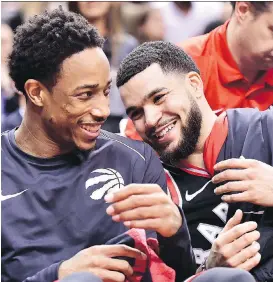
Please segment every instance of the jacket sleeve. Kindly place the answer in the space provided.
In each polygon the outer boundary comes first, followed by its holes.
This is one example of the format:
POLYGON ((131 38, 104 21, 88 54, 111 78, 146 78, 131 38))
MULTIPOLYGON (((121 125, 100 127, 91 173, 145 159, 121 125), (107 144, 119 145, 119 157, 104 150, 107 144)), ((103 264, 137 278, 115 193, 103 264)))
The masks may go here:
POLYGON ((259 267, 254 271, 252 271, 252 274, 255 278, 257 282, 266 282, 273 281, 273 257, 272 257, 265 263, 260 267, 259 267))
POLYGON ((273 213, 273 208, 269 208, 265 210, 263 217, 261 226, 258 227, 258 231, 260 232, 260 240, 259 238, 260 248, 261 260, 258 266, 254 268, 251 272, 258 282, 264 282, 273 281, 273 227, 272 223, 273 213))
MULTIPOLYGON (((160 257, 169 267, 173 268, 176 272, 176 281, 180 282, 184 280, 195 273, 196 269, 196 266, 191 244, 191 241, 184 212, 178 207, 182 217, 182 225, 178 231, 174 236, 167 238, 162 237, 159 233, 157 236, 160 248, 160 257)), ((156 183, 167 193, 166 175, 164 171, 163 167, 158 157, 152 150, 149 146, 147 146, 148 154, 145 154, 146 160, 146 172, 144 178, 144 183, 156 183)))
POLYGON ((58 271, 59 267, 62 262, 62 261, 54 264, 53 264, 46 268, 40 271, 34 275, 30 277, 28 277, 22 282, 52 282, 58 279, 58 271))
POLYGON ((185 216, 182 210, 179 208, 182 218, 182 225, 178 231, 173 237, 165 238, 158 234, 158 238, 160 247, 160 256, 165 263, 176 271, 176 282, 180 282, 193 275, 196 271, 197 266, 196 265, 194 256, 191 244, 191 241, 187 224, 185 216))
POLYGON ((263 136, 266 143, 264 148, 268 148, 268 156, 270 156, 269 165, 270 163, 272 167, 273 165, 273 107, 272 105, 269 109, 263 112, 262 113, 263 118, 262 119, 262 127, 264 136, 263 136))

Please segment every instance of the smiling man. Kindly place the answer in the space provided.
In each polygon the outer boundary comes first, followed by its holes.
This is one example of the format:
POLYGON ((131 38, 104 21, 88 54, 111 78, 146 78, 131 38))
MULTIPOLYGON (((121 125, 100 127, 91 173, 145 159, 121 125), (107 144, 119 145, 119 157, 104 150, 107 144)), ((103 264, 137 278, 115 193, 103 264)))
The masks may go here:
POLYGON ((265 209, 265 206, 272 207, 273 143, 273 109, 261 112, 256 109, 246 109, 230 110, 217 117, 210 107, 204 95, 203 86, 199 71, 192 59, 180 48, 169 43, 158 41, 143 44, 130 53, 123 61, 118 71, 117 82, 127 113, 141 137, 156 150, 168 171, 169 186, 178 189, 180 194, 173 197, 177 204, 181 201, 187 220, 192 240, 196 262, 206 268, 223 265, 251 270, 258 264, 261 258, 259 252, 260 246, 257 242, 260 235, 256 230, 257 224, 249 220, 257 221, 262 235, 261 242, 262 263, 260 268, 253 270, 258 282, 272 279, 273 252, 266 248, 273 242, 266 234, 272 233, 272 208, 265 209), (239 206, 244 212, 244 223, 240 224, 243 214, 239 211, 227 222, 239 206), (228 206, 229 202, 250 202, 246 203, 228 206), (215 171, 227 170, 215 175, 215 171), (216 187, 227 180, 227 184, 216 187), (266 226, 271 226, 268 232, 266 226), (221 198, 222 193, 227 194, 221 198))
POLYGON ((46 12, 32 18, 17 30, 10 60, 10 72, 17 89, 25 95, 27 103, 24 117, 21 126, 2 134, 2 185, 1 189, 2 215, 2 266, 1 281, 52 281, 65 278, 70 279, 74 273, 87 271, 96 275, 104 281, 123 281, 143 278, 144 282, 151 282, 154 274, 147 266, 150 262, 149 251, 146 240, 152 240, 155 252, 153 257, 160 263, 163 278, 166 272, 174 279, 176 270, 176 278, 180 281, 194 273, 195 267, 187 226, 181 209, 176 206, 168 196, 164 171, 157 157, 148 145, 121 137, 101 130, 102 125, 109 115, 109 95, 111 84, 109 63, 102 49, 104 41, 95 28, 82 17, 76 14, 57 9, 50 13, 46 12), (146 234, 143 229, 150 230, 146 234), (137 265, 137 273, 133 267, 137 265), (160 254, 156 251, 159 246, 160 254))

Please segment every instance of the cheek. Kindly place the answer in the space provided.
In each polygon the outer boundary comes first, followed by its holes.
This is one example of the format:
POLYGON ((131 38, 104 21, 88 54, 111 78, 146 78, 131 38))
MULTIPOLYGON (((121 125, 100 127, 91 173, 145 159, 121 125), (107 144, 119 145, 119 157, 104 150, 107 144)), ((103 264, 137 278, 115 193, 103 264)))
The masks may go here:
POLYGON ((141 121, 136 121, 133 123, 135 127, 139 134, 141 134, 141 135, 145 133, 145 127, 143 122, 141 121))
POLYGON ((69 126, 74 122, 77 115, 75 109, 68 104, 64 104, 60 106, 58 106, 56 105, 51 107, 49 112, 48 113, 48 119, 51 125, 54 125, 61 128, 69 126))

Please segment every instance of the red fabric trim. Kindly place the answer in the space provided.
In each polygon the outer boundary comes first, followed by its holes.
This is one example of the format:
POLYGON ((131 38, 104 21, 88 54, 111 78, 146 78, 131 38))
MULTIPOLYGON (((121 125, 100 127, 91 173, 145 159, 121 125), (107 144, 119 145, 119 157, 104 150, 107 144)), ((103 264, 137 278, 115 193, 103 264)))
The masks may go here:
POLYGON ((151 257, 150 266, 150 271, 152 279, 152 281, 156 282, 160 281, 169 282, 175 282, 175 271, 171 268, 166 265, 159 257, 159 244, 157 240, 153 238, 148 238, 147 243, 150 253, 151 257))
POLYGON ((165 173, 167 182, 167 186, 170 193, 171 198, 174 203, 180 207, 182 207, 182 197, 177 193, 180 193, 179 189, 174 181, 167 170, 165 170, 165 173))
POLYGON ((188 170, 185 168, 180 168, 180 169, 189 174, 193 175, 207 178, 211 178, 210 174, 209 173, 205 175, 205 174, 200 173, 188 170))
POLYGON ((143 141, 142 139, 136 130, 133 123, 131 119, 128 119, 128 121, 126 125, 125 132, 125 136, 131 139, 136 140, 143 141))
MULTIPOLYGON (((126 232, 129 236, 133 238, 135 242, 135 246, 134 247, 139 250, 146 254, 149 260, 149 258, 147 253, 147 249, 146 246, 142 243, 146 243, 146 234, 144 230, 142 229, 131 229, 127 232, 126 232)), ((135 262, 133 269, 135 274, 133 276, 132 280, 126 280, 126 282, 140 282, 146 270, 147 261, 146 260, 142 260, 136 259, 135 262)))
POLYGON ((213 168, 216 163, 216 161, 223 145, 227 137, 228 133, 228 121, 226 113, 227 112, 223 112, 216 120, 216 121, 209 136, 206 141, 204 147, 204 162, 207 170, 212 177, 214 174, 214 168, 213 168))
POLYGON ((126 280, 126 282, 140 282, 147 268, 150 272, 153 281, 155 282, 159 281, 170 282, 175 282, 175 271, 171 268, 166 265, 158 256, 159 252, 159 244, 157 240, 153 238, 146 238, 146 232, 142 229, 130 229, 127 234, 133 238, 135 242, 135 248, 140 250, 147 255, 147 261, 141 260, 135 260, 135 264, 133 268, 135 274, 130 279, 130 281, 126 280))
POLYGON ((179 164, 179 168, 183 169, 192 168, 206 172, 208 171, 204 170, 206 169, 200 168, 191 164, 184 160, 181 160, 179 164))

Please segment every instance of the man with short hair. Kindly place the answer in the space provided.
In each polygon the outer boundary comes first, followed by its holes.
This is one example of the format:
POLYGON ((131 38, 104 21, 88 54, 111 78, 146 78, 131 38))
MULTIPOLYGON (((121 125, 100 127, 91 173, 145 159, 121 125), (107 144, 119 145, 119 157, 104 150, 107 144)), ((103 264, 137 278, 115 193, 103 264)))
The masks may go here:
MULTIPOLYGON (((195 265, 186 222, 182 210, 175 205, 167 194, 165 174, 158 158, 148 145, 121 137, 101 130, 102 125, 109 115, 109 95, 111 84, 109 63, 102 49, 104 40, 92 26, 80 15, 58 9, 32 18, 17 30, 9 63, 11 76, 15 83, 17 89, 25 95, 27 101, 24 117, 21 126, 2 134, 2 188, 1 192, 2 212, 2 266, 1 281, 50 281, 61 280, 75 273, 87 271, 96 275, 104 281, 118 281, 142 279, 146 282, 154 281, 154 276, 161 277, 167 274, 174 280, 176 270, 176 278, 181 281, 195 273, 195 265), (153 263, 152 258, 161 266, 156 273, 147 265, 153 263), (153 258, 148 255, 153 251, 153 258), (118 219, 126 216, 126 220, 118 219)), ((85 277, 78 275, 79 280, 85 277)))
POLYGON ((273 252, 270 247, 272 243, 273 169, 273 109, 261 112, 256 109, 242 109, 230 110, 217 117, 210 107, 204 95, 202 82, 199 71, 192 59, 180 48, 170 43, 158 41, 143 44, 130 53, 123 61, 118 71, 117 82, 128 115, 143 140, 150 144, 158 153, 168 172, 168 186, 174 200, 183 207, 187 219, 197 264, 202 264, 202 269, 218 266, 227 266, 252 270, 258 281, 266 281, 272 279, 273 252), (237 208, 242 208, 228 221, 237 208), (257 241, 260 236, 256 222, 261 233, 260 245, 257 241), (228 203, 242 202, 228 207, 228 203), (260 266, 255 268, 261 260, 260 266), (262 258, 259 252, 261 247, 262 258))
POLYGON ((191 56, 199 68, 203 82, 205 96, 209 104, 213 110, 225 110, 229 108, 258 108, 261 110, 265 110, 273 104, 273 2, 267 1, 261 1, 243 2, 231 2, 233 9, 232 17, 225 23, 207 34, 200 36, 191 38, 178 44, 187 54, 191 56))
MULTIPOLYGON (((257 108, 261 110, 267 110, 273 103, 273 2, 267 1, 260 1, 246 2, 243 1, 239 2, 231 2, 234 10, 230 20, 207 34, 190 38, 178 44, 186 53, 192 57, 199 69, 203 84, 205 96, 211 108, 218 114, 227 109, 232 108, 257 108)), ((134 127, 130 119, 126 126, 125 134, 131 139, 141 140, 134 127)))

